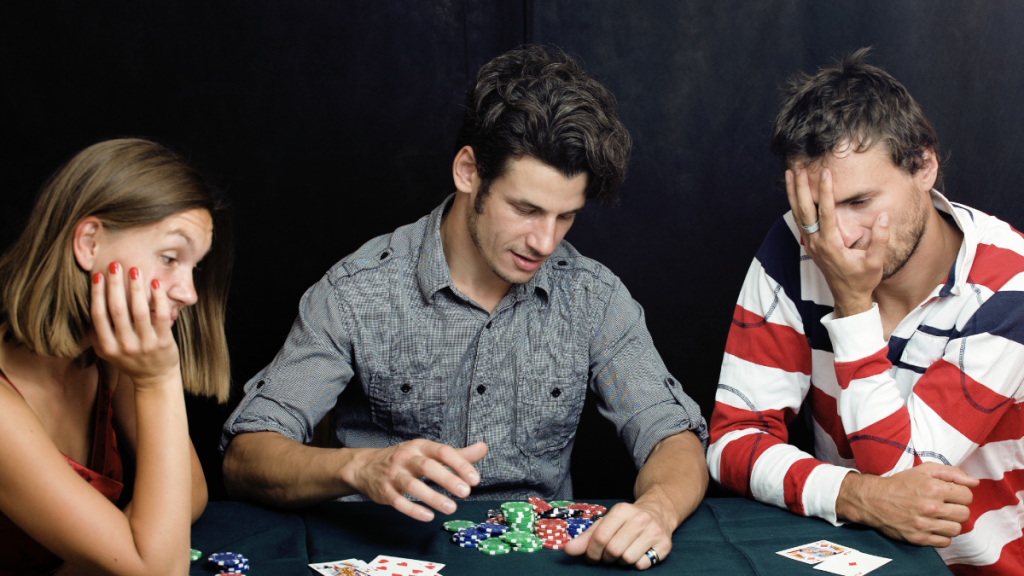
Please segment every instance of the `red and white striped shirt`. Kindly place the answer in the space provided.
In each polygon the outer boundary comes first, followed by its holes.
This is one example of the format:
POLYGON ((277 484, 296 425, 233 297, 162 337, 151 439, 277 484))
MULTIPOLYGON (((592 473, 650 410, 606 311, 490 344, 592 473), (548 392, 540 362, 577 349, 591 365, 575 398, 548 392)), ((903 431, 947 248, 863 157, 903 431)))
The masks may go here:
POLYGON ((842 319, 832 319, 833 298, 821 272, 802 248, 792 213, 787 213, 770 231, 749 270, 738 301, 726 347, 711 427, 708 463, 712 477, 729 490, 806 515, 837 523, 835 503, 843 477, 852 469, 887 477, 926 461, 954 465, 981 480, 962 531, 940 555, 956 574, 1024 574, 1024 407, 1024 237, 1006 223, 971 208, 954 204, 933 190, 933 204, 957 223, 965 238, 947 280, 900 322, 886 343, 878 309, 842 319), (788 426, 803 405, 812 417, 816 458, 788 444, 788 426))

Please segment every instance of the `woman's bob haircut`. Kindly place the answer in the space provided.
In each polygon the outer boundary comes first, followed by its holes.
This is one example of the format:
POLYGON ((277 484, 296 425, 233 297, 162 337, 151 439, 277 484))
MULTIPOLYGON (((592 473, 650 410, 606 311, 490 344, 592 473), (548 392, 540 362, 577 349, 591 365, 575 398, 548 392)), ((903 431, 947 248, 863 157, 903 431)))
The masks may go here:
POLYGON ((226 301, 232 260, 232 229, 227 207, 220 194, 178 155, 159 144, 144 139, 116 139, 96 143, 77 154, 44 184, 32 210, 26 228, 0 259, 0 319, 5 326, 3 337, 41 355, 78 359, 88 347, 88 333, 91 327, 89 273, 80 268, 72 250, 75 226, 86 217, 94 216, 112 231, 151 225, 180 212, 198 208, 208 210, 214 225, 213 243, 201 266, 193 271, 198 302, 181 310, 173 328, 179 348, 185 391, 226 401, 230 391, 230 362, 224 327, 226 301))

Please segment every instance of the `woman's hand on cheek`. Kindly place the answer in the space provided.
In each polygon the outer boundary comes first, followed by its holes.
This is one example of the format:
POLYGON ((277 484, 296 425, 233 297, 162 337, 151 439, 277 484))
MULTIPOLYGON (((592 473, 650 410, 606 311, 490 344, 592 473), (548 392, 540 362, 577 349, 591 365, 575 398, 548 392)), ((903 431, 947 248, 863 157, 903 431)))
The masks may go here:
POLYGON ((169 380, 180 382, 178 349, 171 330, 170 305, 166 294, 156 280, 151 281, 153 309, 147 296, 146 280, 136 267, 128 271, 128 291, 125 291, 124 268, 116 263, 111 263, 108 277, 94 273, 91 286, 91 313, 93 324, 91 336, 97 355, 113 364, 133 378, 137 389, 156 386, 169 380))

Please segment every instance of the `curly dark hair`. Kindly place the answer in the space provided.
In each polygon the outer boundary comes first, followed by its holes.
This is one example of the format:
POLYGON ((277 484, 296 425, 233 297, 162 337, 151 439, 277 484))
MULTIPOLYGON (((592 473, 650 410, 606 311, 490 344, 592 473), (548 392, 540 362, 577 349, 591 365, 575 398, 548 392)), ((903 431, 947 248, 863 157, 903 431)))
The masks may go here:
POLYGON ((472 148, 482 184, 478 193, 478 203, 487 193, 491 182, 505 173, 509 160, 530 156, 554 168, 569 179, 581 173, 587 173, 586 197, 606 204, 611 203, 625 176, 631 148, 631 137, 616 115, 614 97, 603 85, 588 76, 574 59, 562 51, 549 52, 538 46, 525 46, 496 57, 481 68, 472 87, 467 92, 465 113, 455 146, 455 154, 467 145, 472 148))
MULTIPOLYGON (((858 50, 832 65, 820 68, 814 75, 800 73, 791 79, 783 91, 785 102, 776 120, 770 141, 770 149, 788 169, 793 163, 810 164, 850 143, 853 152, 864 152, 880 141, 895 165, 911 175, 924 166, 923 158, 926 148, 931 148, 941 166, 936 133, 919 106, 903 85, 885 71, 863 62, 871 47, 858 50)), ((937 185, 942 181, 940 172, 937 185)))

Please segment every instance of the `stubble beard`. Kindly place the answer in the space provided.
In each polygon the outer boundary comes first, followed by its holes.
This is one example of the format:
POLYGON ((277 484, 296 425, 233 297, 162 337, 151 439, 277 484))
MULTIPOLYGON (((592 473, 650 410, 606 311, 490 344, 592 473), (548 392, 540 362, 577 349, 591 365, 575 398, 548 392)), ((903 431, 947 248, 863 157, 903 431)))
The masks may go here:
POLYGON ((467 227, 472 241, 481 256, 489 268, 499 279, 510 284, 519 284, 523 283, 511 278, 498 268, 497 262, 492 261, 488 254, 484 249, 479 236, 479 220, 480 216, 483 212, 484 204, 478 196, 473 208, 468 214, 467 219, 467 227))
POLYGON ((897 241, 892 250, 886 253, 883 266, 882 282, 887 280, 901 271, 916 251, 925 233, 927 225, 927 212, 917 200, 915 204, 917 219, 908 226, 900 226, 895 229, 893 239, 897 241))

